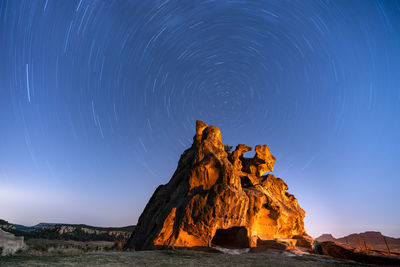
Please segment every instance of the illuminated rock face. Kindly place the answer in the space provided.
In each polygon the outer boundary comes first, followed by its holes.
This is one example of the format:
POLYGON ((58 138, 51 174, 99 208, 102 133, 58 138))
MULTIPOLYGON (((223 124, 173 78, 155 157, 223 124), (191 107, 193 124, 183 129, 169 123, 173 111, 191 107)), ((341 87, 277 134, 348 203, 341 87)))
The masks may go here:
POLYGON ((266 145, 256 145, 256 155, 252 158, 244 158, 242 154, 253 149, 240 143, 232 153, 225 152, 220 130, 214 126, 208 126, 204 122, 196 121, 196 132, 192 146, 182 154, 175 172, 168 184, 159 186, 154 193, 140 217, 136 228, 127 245, 138 250, 151 249, 162 247, 207 247, 212 246, 235 247, 256 247, 258 240, 268 240, 275 239, 289 241, 294 243, 306 235, 303 221, 305 213, 299 206, 295 197, 287 192, 288 187, 283 180, 270 174, 262 175, 273 170, 275 159, 266 145))

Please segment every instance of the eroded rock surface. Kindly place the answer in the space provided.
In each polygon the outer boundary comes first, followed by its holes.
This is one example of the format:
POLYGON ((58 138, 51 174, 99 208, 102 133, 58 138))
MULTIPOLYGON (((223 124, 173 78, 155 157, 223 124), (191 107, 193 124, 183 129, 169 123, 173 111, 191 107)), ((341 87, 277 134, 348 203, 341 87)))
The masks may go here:
POLYGON ((299 206, 295 197, 287 192, 288 187, 283 180, 271 174, 262 175, 273 170, 275 159, 266 145, 256 145, 256 155, 252 158, 246 158, 242 155, 253 148, 240 143, 232 153, 225 152, 220 130, 214 126, 209 126, 201 121, 196 121, 196 132, 192 146, 182 154, 175 172, 168 184, 159 186, 154 193, 140 217, 136 228, 127 245, 137 250, 152 249, 162 247, 208 247, 212 246, 235 247, 257 247, 257 243, 261 244, 260 240, 290 240, 294 245, 298 239, 303 244, 308 240, 303 221, 305 213, 299 206))
POLYGON ((13 254, 19 250, 25 249, 26 247, 23 237, 16 237, 16 236, 1 229, 0 230, 0 248, 1 252, 0 256, 4 256, 8 255, 13 254))

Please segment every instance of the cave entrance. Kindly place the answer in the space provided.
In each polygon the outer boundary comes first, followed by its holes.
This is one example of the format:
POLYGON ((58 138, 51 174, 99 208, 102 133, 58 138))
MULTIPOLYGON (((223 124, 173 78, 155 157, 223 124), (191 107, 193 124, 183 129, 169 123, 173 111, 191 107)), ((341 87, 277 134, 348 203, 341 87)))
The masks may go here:
POLYGON ((248 248, 249 246, 249 240, 247 232, 247 229, 244 227, 231 227, 233 228, 223 229, 218 229, 211 242, 214 246, 222 247, 227 248, 248 248))
POLYGON ((247 188, 252 187, 254 186, 250 179, 246 176, 242 176, 244 177, 241 177, 241 182, 242 188, 247 188))

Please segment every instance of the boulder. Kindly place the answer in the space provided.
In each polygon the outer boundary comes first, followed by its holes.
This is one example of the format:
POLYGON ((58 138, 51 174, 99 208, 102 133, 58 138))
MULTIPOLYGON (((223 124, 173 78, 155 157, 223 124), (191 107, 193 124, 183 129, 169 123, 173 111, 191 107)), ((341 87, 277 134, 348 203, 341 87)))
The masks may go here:
POLYGON ((305 248, 311 250, 315 249, 314 248, 313 243, 314 243, 314 239, 310 236, 306 234, 302 235, 297 235, 293 236, 293 238, 296 242, 295 243, 296 246, 305 248))
POLYGON ((180 157, 177 168, 170 181, 165 185, 160 185, 155 191, 145 208, 132 235, 127 243, 127 247, 143 250, 168 247, 257 247, 261 240, 290 239, 296 236, 299 241, 306 234, 303 221, 305 213, 299 206, 295 197, 287 192, 288 187, 283 180, 265 172, 273 171, 275 159, 266 145, 256 145, 256 155, 252 158, 246 158, 242 155, 253 148, 242 144, 238 145, 232 153, 225 151, 225 146, 222 141, 221 131, 215 126, 209 126, 201 121, 196 121, 196 133, 193 139, 193 144, 180 157))
POLYGON ((258 239, 257 242, 257 246, 251 248, 250 252, 262 252, 270 249, 281 250, 287 250, 293 247, 291 243, 275 239, 276 240, 266 240, 258 239))
POLYGON ((8 232, 4 231, 0 228, 0 247, 2 251, 1 256, 11 255, 18 251, 26 248, 26 246, 24 242, 24 237, 22 237, 16 236, 8 232))

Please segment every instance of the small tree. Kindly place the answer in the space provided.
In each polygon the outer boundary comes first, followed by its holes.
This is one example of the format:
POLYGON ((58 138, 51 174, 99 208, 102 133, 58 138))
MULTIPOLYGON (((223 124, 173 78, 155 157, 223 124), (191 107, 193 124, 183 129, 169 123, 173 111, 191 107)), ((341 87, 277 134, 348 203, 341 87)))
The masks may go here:
POLYGON ((231 151, 233 147, 234 146, 230 146, 226 144, 225 143, 224 148, 227 153, 231 153, 231 151))

